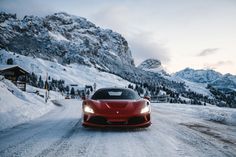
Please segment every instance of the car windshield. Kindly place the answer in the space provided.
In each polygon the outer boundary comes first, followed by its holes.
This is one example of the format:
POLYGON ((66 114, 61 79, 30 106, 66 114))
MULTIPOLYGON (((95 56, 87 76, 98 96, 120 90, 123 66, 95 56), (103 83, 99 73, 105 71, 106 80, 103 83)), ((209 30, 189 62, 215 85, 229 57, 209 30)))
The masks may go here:
POLYGON ((130 89, 117 89, 111 88, 113 89, 100 89, 94 93, 95 94, 91 97, 93 100, 108 99, 122 99, 127 100, 125 99, 131 100, 135 100, 140 98, 138 94, 134 91, 130 89))

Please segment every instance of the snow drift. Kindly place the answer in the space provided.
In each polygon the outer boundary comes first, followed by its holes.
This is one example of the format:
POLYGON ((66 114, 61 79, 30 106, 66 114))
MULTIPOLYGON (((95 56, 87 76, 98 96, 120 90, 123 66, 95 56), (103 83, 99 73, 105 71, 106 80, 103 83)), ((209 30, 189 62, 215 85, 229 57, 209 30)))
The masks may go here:
POLYGON ((31 93, 23 92, 19 89, 12 83, 8 80, 4 79, 1 75, 0 88, 0 130, 20 124, 28 121, 41 116, 46 113, 50 111, 54 106, 51 102, 49 102, 45 104, 43 98, 33 93, 31 93))

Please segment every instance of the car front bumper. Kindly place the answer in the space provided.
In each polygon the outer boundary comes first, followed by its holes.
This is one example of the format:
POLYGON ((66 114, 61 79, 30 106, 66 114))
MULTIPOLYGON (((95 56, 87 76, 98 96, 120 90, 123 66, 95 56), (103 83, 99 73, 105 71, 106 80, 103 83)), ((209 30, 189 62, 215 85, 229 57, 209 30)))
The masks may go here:
POLYGON ((83 126, 100 127, 147 127, 151 125, 151 122, 150 113, 146 113, 146 114, 135 115, 129 116, 118 117, 102 115, 94 115, 87 114, 83 115, 83 126))

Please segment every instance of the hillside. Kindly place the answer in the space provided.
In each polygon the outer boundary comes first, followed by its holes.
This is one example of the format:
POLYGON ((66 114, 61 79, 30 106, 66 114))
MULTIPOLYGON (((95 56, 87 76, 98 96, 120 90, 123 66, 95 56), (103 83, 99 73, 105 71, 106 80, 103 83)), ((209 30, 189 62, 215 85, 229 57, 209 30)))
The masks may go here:
POLYGON ((92 85, 96 83, 98 88, 110 86, 122 86, 120 87, 128 86, 129 82, 115 75, 108 73, 100 71, 96 68, 78 64, 63 65, 56 62, 40 59, 42 58, 36 58, 28 56, 25 56, 17 54, 3 50, 0 50, 0 63, 5 63, 8 58, 12 58, 14 60, 14 64, 16 64, 27 70, 28 72, 32 73, 37 74, 38 78, 40 75, 41 77, 44 81, 46 80, 46 76, 48 76, 52 79, 59 80, 64 80, 66 85, 75 84, 77 84, 79 88, 83 89, 85 85, 92 85))

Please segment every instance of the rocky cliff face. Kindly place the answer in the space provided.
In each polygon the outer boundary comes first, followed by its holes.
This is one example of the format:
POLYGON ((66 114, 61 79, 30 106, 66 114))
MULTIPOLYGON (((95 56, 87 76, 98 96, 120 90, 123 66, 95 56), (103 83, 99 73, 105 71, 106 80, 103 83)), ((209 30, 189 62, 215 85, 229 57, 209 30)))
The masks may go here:
POLYGON ((106 71, 115 72, 114 65, 121 65, 134 66, 134 62, 127 42, 121 35, 111 30, 101 29, 94 24, 81 17, 70 15, 66 13, 56 13, 42 18, 34 16, 26 16, 22 19, 17 19, 15 15, 5 13, 1 12, 0 15, 0 47, 7 50, 27 56, 33 56, 42 58, 48 60, 56 60, 60 63, 64 64, 71 63, 76 63, 88 65, 92 65, 106 71))

